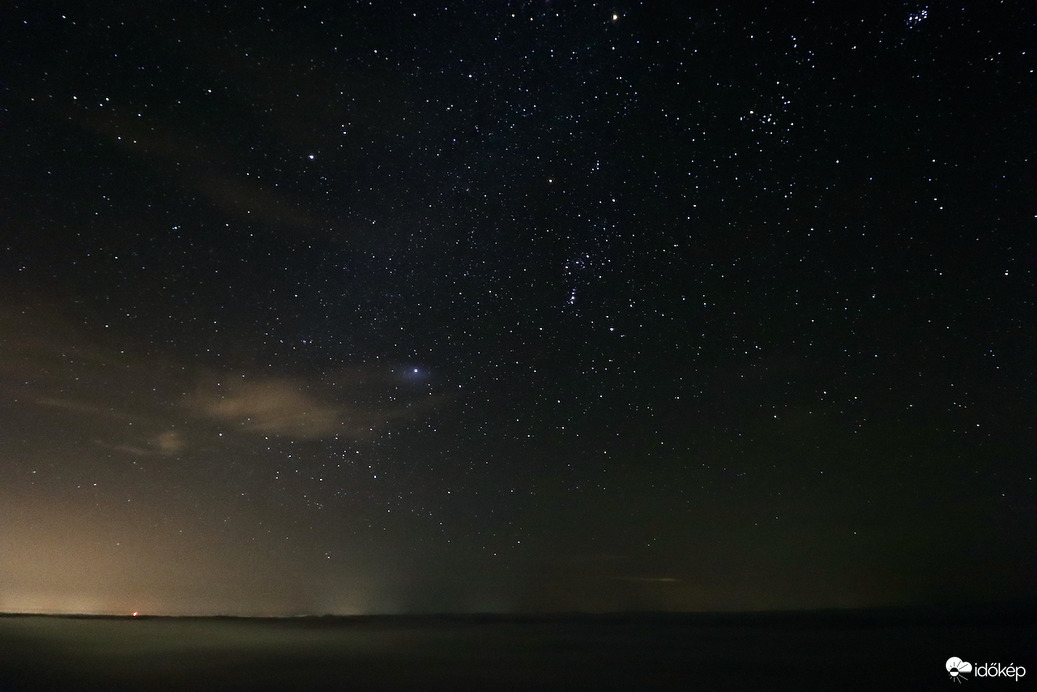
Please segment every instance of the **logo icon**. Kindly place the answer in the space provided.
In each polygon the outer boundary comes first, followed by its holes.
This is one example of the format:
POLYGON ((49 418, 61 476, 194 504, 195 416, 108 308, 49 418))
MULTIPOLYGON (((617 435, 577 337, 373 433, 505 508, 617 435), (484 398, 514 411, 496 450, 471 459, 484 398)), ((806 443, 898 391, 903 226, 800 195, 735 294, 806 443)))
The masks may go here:
POLYGON ((963 661, 957 657, 951 657, 946 662, 946 667, 951 679, 959 683, 968 680, 964 673, 972 673, 973 667, 971 663, 963 661))

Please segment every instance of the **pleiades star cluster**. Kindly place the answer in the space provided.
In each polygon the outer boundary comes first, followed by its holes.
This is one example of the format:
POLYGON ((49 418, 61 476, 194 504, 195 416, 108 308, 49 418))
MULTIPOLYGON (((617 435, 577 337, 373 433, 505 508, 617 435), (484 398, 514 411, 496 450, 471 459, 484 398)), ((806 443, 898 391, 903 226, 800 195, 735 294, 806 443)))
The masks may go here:
POLYGON ((1028 2, 723 3, 518 1, 239 3, 42 2, 7 2, 0 29, 0 611, 16 612, 288 615, 335 613, 756 610, 954 603, 1033 598, 1037 575, 1034 257, 1035 16, 1028 2))

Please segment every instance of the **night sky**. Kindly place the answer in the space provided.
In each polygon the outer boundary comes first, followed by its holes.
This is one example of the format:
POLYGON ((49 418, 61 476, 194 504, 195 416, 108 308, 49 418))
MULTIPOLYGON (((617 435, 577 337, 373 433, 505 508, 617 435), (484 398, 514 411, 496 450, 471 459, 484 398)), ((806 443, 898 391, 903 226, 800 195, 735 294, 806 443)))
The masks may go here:
POLYGON ((1037 592, 1035 188, 1035 14, 1029 2, 790 2, 729 4, 480 0, 433 3, 368 2, 257 3, 9 2, 0 24, 0 611, 30 612, 250 614, 790 609, 952 603, 1030 598, 1037 592))

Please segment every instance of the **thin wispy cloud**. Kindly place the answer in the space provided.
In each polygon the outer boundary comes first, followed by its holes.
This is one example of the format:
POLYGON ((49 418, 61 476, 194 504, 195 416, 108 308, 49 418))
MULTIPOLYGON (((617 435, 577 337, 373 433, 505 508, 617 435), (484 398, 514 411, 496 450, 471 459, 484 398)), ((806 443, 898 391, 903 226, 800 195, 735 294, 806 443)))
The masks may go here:
POLYGON ((242 431, 263 435, 274 435, 304 440, 314 440, 340 436, 357 438, 367 436, 377 427, 393 419, 402 417, 404 413, 398 409, 392 410, 333 401, 305 391, 305 383, 287 378, 266 379, 268 380, 212 384, 201 387, 184 401, 187 408, 196 415, 233 426, 242 431))
POLYGON ((185 452, 188 447, 186 440, 180 432, 172 430, 168 430, 151 436, 144 440, 140 440, 135 443, 126 442, 120 443, 114 443, 99 439, 93 441, 96 445, 106 450, 138 457, 157 456, 171 457, 185 452))

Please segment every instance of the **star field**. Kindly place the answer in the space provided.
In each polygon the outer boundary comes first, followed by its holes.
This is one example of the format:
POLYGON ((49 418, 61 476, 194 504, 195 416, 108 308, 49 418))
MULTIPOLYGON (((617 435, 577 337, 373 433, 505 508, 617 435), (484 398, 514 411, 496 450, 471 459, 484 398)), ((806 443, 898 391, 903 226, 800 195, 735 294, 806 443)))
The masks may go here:
POLYGON ((0 203, 0 611, 266 614, 457 611, 797 609, 1033 597, 1035 570, 1033 198, 1033 16, 1021 2, 945 6, 895 2, 852 8, 803 2, 741 8, 662 3, 340 3, 74 7, 15 2, 1 30, 0 203))

